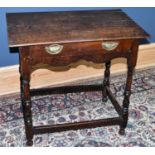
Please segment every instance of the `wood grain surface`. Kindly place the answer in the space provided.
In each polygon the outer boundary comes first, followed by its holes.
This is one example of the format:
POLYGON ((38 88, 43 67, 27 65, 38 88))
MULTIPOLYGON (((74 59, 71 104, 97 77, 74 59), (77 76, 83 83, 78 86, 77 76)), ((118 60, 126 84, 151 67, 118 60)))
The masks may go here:
POLYGON ((22 46, 42 44, 55 43, 81 42, 86 41, 111 40, 125 39, 132 38, 145 38, 149 36, 143 29, 139 26, 129 17, 125 13, 120 10, 99 10, 97 11, 77 11, 55 12, 33 13, 8 13, 7 16, 8 33, 9 43, 9 47, 17 47, 22 46))

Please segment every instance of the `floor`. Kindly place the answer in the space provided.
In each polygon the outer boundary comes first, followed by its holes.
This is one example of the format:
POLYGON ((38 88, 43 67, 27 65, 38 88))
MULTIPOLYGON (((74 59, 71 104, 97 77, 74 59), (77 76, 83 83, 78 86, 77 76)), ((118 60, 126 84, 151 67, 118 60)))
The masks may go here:
MULTIPOLYGON (((38 135, 34 135, 34 146, 39 147, 39 146, 74 147, 103 147, 107 146, 111 147, 116 146, 151 146, 151 147, 155 146, 155 77, 155 68, 151 68, 149 69, 140 70, 135 72, 132 88, 131 103, 129 109, 129 120, 125 136, 120 136, 118 133, 119 127, 117 126, 95 128, 93 129, 88 129, 73 131, 69 131, 57 133, 38 135)), ((32 98, 33 112, 33 120, 35 125, 48 124, 54 124, 68 122, 74 122, 84 120, 89 120, 117 116, 117 114, 109 100, 106 104, 101 102, 102 97, 101 92, 80 92, 82 93, 61 94, 42 96, 32 98)), ((0 146, 25 146, 26 142, 24 126, 20 100, 19 95, 8 95, 10 96, 0 97, 0 146)), ((111 79, 111 90, 116 96, 121 104, 123 99, 124 85, 126 77, 125 73, 120 75, 114 76, 111 79)), ((99 83, 103 81, 99 79, 94 81, 91 81, 91 83, 99 83)))

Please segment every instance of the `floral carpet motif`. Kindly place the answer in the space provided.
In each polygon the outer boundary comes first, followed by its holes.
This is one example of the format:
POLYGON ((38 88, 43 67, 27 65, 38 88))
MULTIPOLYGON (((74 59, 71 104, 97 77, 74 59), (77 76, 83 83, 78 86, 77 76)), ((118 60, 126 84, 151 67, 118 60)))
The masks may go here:
MULTIPOLYGON (((132 93, 130 102, 129 113, 129 118, 128 125, 126 129, 126 136, 121 136, 118 134, 119 126, 100 127, 98 128, 78 130, 74 131, 72 130, 58 133, 54 133, 39 135, 35 135, 33 139, 35 146, 40 147, 38 146, 69 147, 99 147, 138 146, 151 146, 151 147, 155 146, 155 68, 145 69, 146 70, 137 71, 134 75, 132 89, 132 93)), ((117 114, 109 100, 105 103, 102 103, 102 95, 100 91, 93 92, 86 92, 65 94, 61 94, 42 96, 33 97, 32 101, 33 121, 34 125, 55 124, 59 124, 67 122, 75 122, 87 120, 91 120, 117 116, 117 114)), ((25 132, 21 104, 19 96, 9 97, 0 97, 0 146, 26 146, 26 141, 25 132)), ((111 89, 117 98, 117 99, 122 104, 124 90, 124 86, 126 78, 126 73, 121 75, 113 76, 111 79, 111 89)), ((99 79, 94 81, 91 81, 91 83, 101 83, 103 79, 99 79)))

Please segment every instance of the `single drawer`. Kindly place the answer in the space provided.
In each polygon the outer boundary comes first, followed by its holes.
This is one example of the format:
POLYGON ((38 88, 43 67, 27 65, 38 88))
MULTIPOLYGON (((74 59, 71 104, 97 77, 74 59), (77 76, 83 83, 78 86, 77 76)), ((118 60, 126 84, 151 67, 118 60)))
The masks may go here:
POLYGON ((67 65, 82 59, 84 60, 91 61, 97 63, 103 63, 105 60, 105 56, 107 61, 108 57, 111 58, 112 56, 119 55, 129 52, 132 44, 132 40, 120 40, 118 41, 98 41, 69 43, 52 44, 44 45, 40 45, 30 46, 29 48, 32 65, 35 65, 39 63, 43 63, 55 66, 60 66, 67 65))

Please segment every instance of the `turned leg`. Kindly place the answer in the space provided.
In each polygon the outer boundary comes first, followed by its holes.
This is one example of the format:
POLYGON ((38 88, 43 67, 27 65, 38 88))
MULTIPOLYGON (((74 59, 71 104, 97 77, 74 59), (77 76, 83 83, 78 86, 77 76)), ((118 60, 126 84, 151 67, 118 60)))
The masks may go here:
POLYGON ((125 133, 125 129, 127 125, 128 119, 128 110, 130 101, 128 100, 130 100, 131 90, 132 79, 134 68, 135 67, 129 66, 128 67, 127 80, 125 90, 124 95, 122 114, 123 121, 121 125, 120 126, 119 134, 122 135, 126 134, 125 133))
POLYGON ((20 69, 19 67, 20 73, 20 84, 21 94, 21 98, 23 113, 24 121, 25 125, 25 129, 27 141, 27 146, 32 146, 33 144, 33 140, 32 142, 33 137, 33 133, 32 118, 31 106, 30 91, 30 74, 29 74, 30 72, 28 67, 25 67, 28 65, 26 65, 27 63, 22 61, 22 60, 21 58, 20 69))
POLYGON ((23 112, 25 127, 26 132, 27 144, 29 146, 31 146, 33 143, 32 138, 33 140, 33 134, 32 121, 31 106, 31 101, 29 97, 28 99, 25 95, 27 92, 29 85, 29 81, 23 80, 21 80, 21 83, 24 83, 22 84, 23 88, 23 92, 21 93, 21 97, 23 93, 22 104, 23 108, 23 112))
POLYGON ((127 69, 128 67, 127 75, 127 79, 125 88, 124 97, 122 109, 122 115, 123 121, 120 125, 119 135, 120 133, 120 135, 124 135, 125 133, 125 129, 127 125, 128 121, 128 110, 130 102, 131 89, 132 81, 133 74, 137 61, 138 50, 138 46, 139 42, 138 41, 134 41, 134 42, 130 50, 130 54, 127 59, 127 69))
POLYGON ((108 100, 106 89, 107 88, 105 87, 110 85, 110 73, 111 61, 109 61, 105 63, 105 68, 104 77, 103 84, 102 97, 102 101, 105 102, 108 100))

